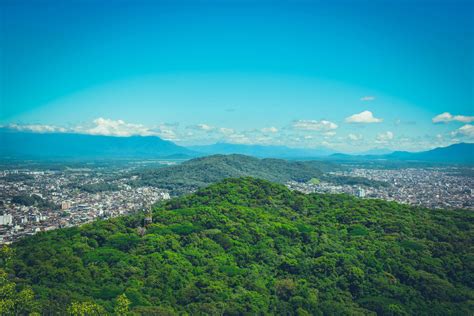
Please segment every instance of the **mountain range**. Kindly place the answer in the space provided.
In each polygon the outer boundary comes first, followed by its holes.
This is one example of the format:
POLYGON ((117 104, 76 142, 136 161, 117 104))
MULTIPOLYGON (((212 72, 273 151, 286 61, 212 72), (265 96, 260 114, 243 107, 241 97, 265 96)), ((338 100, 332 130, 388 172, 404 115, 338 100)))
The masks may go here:
POLYGON ((402 161, 416 161, 425 162, 448 163, 461 163, 474 164, 474 143, 458 143, 445 147, 441 147, 426 151, 419 152, 397 151, 389 154, 379 155, 356 155, 340 154, 340 153, 331 155, 330 158, 338 160, 379 160, 402 161))
POLYGON ((120 137, 64 133, 45 133, 15 132, 3 129, 0 132, 0 157, 5 158, 20 158, 59 159, 73 159, 130 158, 188 158, 197 154, 192 151, 155 136, 142 136, 120 137))
POLYGON ((135 136, 125 137, 90 135, 66 133, 44 133, 20 132, 0 127, 0 158, 63 159, 113 159, 126 159, 179 158, 184 159, 217 154, 237 154, 248 155, 261 158, 273 158, 306 160, 313 159, 338 160, 379 160, 402 161, 417 161, 443 163, 474 163, 474 143, 462 143, 420 152, 397 151, 389 153, 389 149, 379 149, 356 155, 352 154, 336 153, 332 150, 327 148, 313 149, 293 148, 282 146, 248 145, 240 144, 218 143, 212 145, 183 147, 155 136, 135 136))
POLYGON ((248 155, 261 158, 280 158, 289 159, 296 158, 300 159, 327 156, 336 152, 328 148, 323 147, 316 149, 292 148, 285 146, 255 145, 220 143, 215 143, 217 144, 198 146, 190 146, 188 148, 196 152, 204 154, 237 154, 248 155))

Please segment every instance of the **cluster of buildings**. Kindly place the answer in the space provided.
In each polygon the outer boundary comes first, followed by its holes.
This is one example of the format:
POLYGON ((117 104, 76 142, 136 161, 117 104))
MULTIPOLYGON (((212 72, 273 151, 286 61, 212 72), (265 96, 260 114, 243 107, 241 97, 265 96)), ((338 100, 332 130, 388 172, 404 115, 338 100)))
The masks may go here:
POLYGON ((375 198, 431 208, 460 209, 467 209, 474 210, 474 184, 473 169, 451 167, 447 168, 419 168, 383 169, 355 168, 347 171, 335 172, 331 174, 338 176, 363 177, 371 180, 385 182, 386 186, 339 185, 330 182, 308 183, 291 182, 286 185, 292 189, 307 193, 317 192, 322 193, 344 193, 364 198, 375 198))
MULTIPOLYGON (((145 209, 156 202, 171 198, 167 190, 154 187, 138 187, 129 185, 136 176, 130 176, 130 169, 122 168, 111 169, 101 168, 66 169, 41 171, 28 169, 14 170, 0 170, 0 243, 9 243, 24 236, 63 227, 68 227, 89 222, 99 218, 109 218, 145 209)), ((290 182, 286 185, 291 189, 307 193, 344 193, 354 195, 360 198, 376 198, 432 208, 467 209, 474 210, 474 169, 436 168, 379 169, 359 167, 331 173, 334 177, 360 177, 375 181, 373 186, 370 181, 363 181, 364 185, 356 184, 338 184, 328 181, 290 182), (386 185, 376 185, 382 183, 386 185)))
POLYGON ((122 173, 99 172, 87 169, 56 171, 5 170, 0 172, 0 243, 8 243, 27 235, 32 235, 41 231, 46 231, 62 227, 68 227, 89 222, 99 218, 109 218, 141 210, 161 200, 169 199, 170 195, 166 190, 150 187, 133 187, 128 184, 128 178, 122 173), (82 190, 80 186, 103 183, 112 184, 115 189, 103 191, 91 192, 82 190), (17 202, 14 197, 22 196, 29 197, 34 196, 49 203, 35 203, 31 205, 25 205, 17 202), (24 175, 19 177, 12 177, 11 175, 24 175))

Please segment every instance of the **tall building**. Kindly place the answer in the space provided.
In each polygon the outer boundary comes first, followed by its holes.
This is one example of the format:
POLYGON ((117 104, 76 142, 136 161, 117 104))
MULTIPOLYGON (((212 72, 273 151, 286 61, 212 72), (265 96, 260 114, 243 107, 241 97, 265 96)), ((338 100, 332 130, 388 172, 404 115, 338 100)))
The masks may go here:
POLYGON ((356 196, 360 198, 364 198, 366 194, 365 190, 363 188, 359 187, 358 188, 356 194, 356 196))

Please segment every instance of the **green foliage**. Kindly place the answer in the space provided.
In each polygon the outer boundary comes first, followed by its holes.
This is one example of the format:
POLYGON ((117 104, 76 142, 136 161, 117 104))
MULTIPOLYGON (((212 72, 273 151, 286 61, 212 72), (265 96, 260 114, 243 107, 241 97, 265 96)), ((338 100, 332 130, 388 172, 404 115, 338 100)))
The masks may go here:
POLYGON ((37 308, 32 289, 28 286, 19 286, 9 279, 5 268, 10 262, 13 252, 11 248, 4 245, 0 251, 1 255, 0 280, 0 315, 30 315, 36 312, 37 308))
POLYGON ((95 193, 107 191, 117 191, 120 189, 117 184, 110 183, 104 182, 99 183, 87 184, 86 184, 78 186, 77 188, 85 192, 91 193, 95 193))
POLYGON ((306 182, 315 177, 320 177, 322 173, 319 168, 327 168, 328 163, 313 161, 290 161, 279 159, 260 159, 248 156, 234 154, 236 155, 214 155, 190 160, 178 165, 153 170, 148 169, 135 173, 140 179, 132 183, 136 185, 148 185, 166 188, 171 190, 176 194, 186 192, 191 189, 200 188, 227 178, 250 176, 275 182, 284 183, 290 180, 306 182))
POLYGON ((122 294, 118 296, 115 303, 114 310, 115 314, 120 315, 125 315, 129 313, 129 307, 131 303, 131 302, 127 297, 125 294, 122 294))
POLYGON ((260 159, 244 155, 232 154, 234 155, 216 155, 193 159, 178 165, 151 169, 147 168, 134 173, 133 176, 138 176, 138 180, 130 181, 134 185, 139 186, 143 185, 161 187, 171 190, 173 194, 178 195, 225 179, 249 176, 279 183, 285 183, 289 181, 308 182, 315 184, 319 184, 321 180, 340 185, 360 185, 374 187, 388 186, 387 182, 372 180, 361 177, 339 176, 331 175, 324 172, 343 169, 340 165, 322 161, 291 161, 279 159, 260 159))
MULTIPOLYGON (((224 180, 190 195, 164 202, 155 208, 152 222, 141 234, 139 230, 144 214, 99 221, 79 227, 56 230, 26 238, 13 245, 14 252, 8 251, 4 257, 12 257, 6 268, 19 285, 32 287, 43 314, 56 314, 95 315, 99 313, 142 315, 208 314, 213 315, 271 314, 294 315, 468 315, 473 311, 474 257, 472 246, 474 215, 469 211, 432 210, 376 200, 358 199, 343 195, 303 194, 287 190, 284 186, 250 178, 224 180)), ((6 288, 5 293, 12 293, 13 289, 6 288)))
POLYGON ((372 187, 386 187, 390 185, 386 182, 376 180, 372 180, 367 178, 361 177, 347 176, 325 175, 321 178, 325 181, 333 183, 337 185, 358 185, 372 187))
MULTIPOLYGON (((95 316, 106 315, 106 313, 105 309, 101 306, 95 303, 91 302, 73 302, 68 306, 67 311, 68 315, 75 316, 95 316)), ((119 314, 117 315, 121 315, 123 314, 119 314)))
POLYGON ((53 203, 46 200, 35 194, 30 195, 24 194, 20 195, 17 195, 12 198, 12 202, 18 204, 28 206, 35 206, 39 208, 46 209, 46 208, 51 209, 59 209, 59 206, 53 203))

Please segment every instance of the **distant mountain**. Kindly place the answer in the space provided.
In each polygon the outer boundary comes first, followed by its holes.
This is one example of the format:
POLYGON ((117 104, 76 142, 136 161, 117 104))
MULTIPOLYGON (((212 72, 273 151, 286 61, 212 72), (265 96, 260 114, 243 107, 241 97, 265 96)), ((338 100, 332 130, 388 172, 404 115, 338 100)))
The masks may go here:
POLYGON ((249 155, 262 158, 310 158, 331 155, 334 151, 326 148, 314 149, 292 148, 284 146, 247 145, 242 144, 216 143, 216 144, 200 146, 192 146, 188 147, 190 150, 205 154, 236 154, 249 155))
POLYGON ((155 136, 138 136, 124 137, 104 136, 64 133, 44 133, 18 132, 5 129, 0 129, 0 158, 7 158, 59 159, 66 158, 82 159, 121 158, 149 158, 186 157, 186 158, 197 155, 190 150, 155 136))
POLYGON ((301 181, 307 181, 313 178, 320 178, 325 171, 335 170, 341 168, 337 165, 329 162, 315 161, 290 161, 278 159, 260 159, 253 157, 242 155, 232 154, 234 155, 215 155, 189 160, 181 164, 152 170, 148 169, 141 171, 136 174, 140 178, 134 183, 138 185, 148 185, 166 188, 171 190, 176 194, 217 182, 226 178, 250 176, 281 183, 284 183, 290 180, 301 181))
POLYGON ((459 143, 444 147, 436 148, 431 150, 419 152, 396 151, 390 154, 380 155, 351 155, 338 153, 330 156, 331 159, 350 160, 378 160, 409 161, 431 162, 440 163, 463 163, 474 164, 474 143, 459 143))
POLYGON ((458 143, 460 144, 455 144, 445 147, 436 148, 428 151, 418 152, 414 152, 398 151, 391 154, 386 156, 391 159, 408 160, 430 161, 439 162, 449 162, 470 163, 474 163, 474 143, 458 143))
POLYGON ((393 153, 394 151, 390 149, 386 148, 374 148, 366 151, 354 153, 354 155, 385 155, 393 153))

